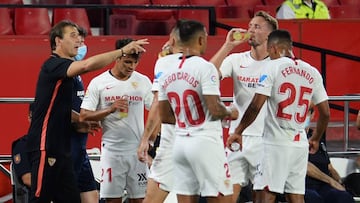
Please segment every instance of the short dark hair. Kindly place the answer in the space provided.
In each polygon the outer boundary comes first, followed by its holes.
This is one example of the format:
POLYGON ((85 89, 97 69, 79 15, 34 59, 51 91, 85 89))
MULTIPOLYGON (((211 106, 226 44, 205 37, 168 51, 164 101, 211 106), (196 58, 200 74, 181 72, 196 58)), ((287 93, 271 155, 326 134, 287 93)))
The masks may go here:
POLYGON ((286 30, 281 30, 275 30, 270 33, 268 37, 268 44, 274 43, 279 44, 285 44, 290 46, 292 45, 292 41, 290 33, 286 30))
POLYGON ((188 43, 194 36, 196 34, 199 32, 204 32, 205 28, 205 26, 200 22, 193 20, 181 19, 177 21, 175 29, 178 33, 179 38, 182 43, 188 43))
POLYGON ((87 37, 88 33, 86 29, 84 27, 78 26, 79 35, 83 37, 83 38, 87 37))
MULTIPOLYGON (((115 46, 116 49, 120 49, 122 48, 133 41, 135 41, 134 39, 130 38, 123 38, 125 39, 120 39, 116 41, 115 46)), ((129 55, 131 57, 137 60, 139 59, 140 55, 140 53, 134 53, 132 54, 123 54, 123 56, 129 55)))
POLYGON ((51 50, 55 50, 56 49, 56 45, 55 38, 58 37, 62 39, 63 39, 64 29, 66 27, 71 26, 77 28, 79 31, 78 25, 75 23, 71 21, 67 20, 62 20, 64 21, 61 21, 52 27, 52 28, 49 34, 51 50))

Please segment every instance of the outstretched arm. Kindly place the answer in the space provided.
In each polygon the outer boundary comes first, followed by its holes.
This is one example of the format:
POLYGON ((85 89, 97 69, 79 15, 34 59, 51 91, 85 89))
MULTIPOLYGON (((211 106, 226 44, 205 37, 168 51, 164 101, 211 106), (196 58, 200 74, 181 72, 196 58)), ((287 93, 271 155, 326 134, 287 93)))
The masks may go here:
POLYGON ((68 77, 72 77, 88 72, 100 69, 115 61, 116 59, 125 54, 137 53, 141 52, 145 52, 143 45, 149 44, 148 40, 146 39, 142 39, 140 40, 134 41, 128 44, 122 48, 93 56, 86 59, 85 60, 77 61, 72 62, 70 66, 67 71, 67 75, 68 77))

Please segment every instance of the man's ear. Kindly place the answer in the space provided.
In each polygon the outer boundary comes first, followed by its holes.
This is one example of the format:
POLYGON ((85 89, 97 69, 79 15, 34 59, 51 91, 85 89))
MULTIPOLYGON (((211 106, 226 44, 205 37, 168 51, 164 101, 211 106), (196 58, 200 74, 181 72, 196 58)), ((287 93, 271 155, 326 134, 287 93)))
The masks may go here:
POLYGON ((169 43, 168 43, 171 47, 175 46, 175 37, 171 36, 169 39, 169 43))
POLYGON ((205 37, 203 35, 199 35, 198 42, 200 46, 203 46, 205 43, 205 37))
POLYGON ((275 53, 276 50, 273 44, 268 44, 267 46, 267 50, 269 55, 275 53))
POLYGON ((60 44, 62 39, 59 37, 55 37, 55 43, 56 47, 60 44))

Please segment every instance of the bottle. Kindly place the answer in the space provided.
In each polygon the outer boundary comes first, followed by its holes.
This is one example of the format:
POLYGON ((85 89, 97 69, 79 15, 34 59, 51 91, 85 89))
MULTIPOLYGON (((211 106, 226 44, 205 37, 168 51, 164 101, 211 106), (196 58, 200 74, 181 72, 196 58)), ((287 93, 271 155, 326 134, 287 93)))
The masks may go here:
POLYGON ((244 40, 248 40, 250 37, 250 33, 246 32, 235 31, 233 34, 233 39, 237 41, 244 40))
POLYGON ((231 145, 231 150, 234 151, 239 151, 240 149, 240 144, 236 142, 233 142, 231 145))
POLYGON ((119 117, 122 118, 128 117, 128 108, 124 109, 120 109, 119 113, 119 117))
POLYGON ((119 117, 122 118, 128 117, 128 104, 129 106, 128 96, 123 96, 121 99, 126 101, 127 103, 127 104, 126 108, 120 108, 119 111, 119 117))

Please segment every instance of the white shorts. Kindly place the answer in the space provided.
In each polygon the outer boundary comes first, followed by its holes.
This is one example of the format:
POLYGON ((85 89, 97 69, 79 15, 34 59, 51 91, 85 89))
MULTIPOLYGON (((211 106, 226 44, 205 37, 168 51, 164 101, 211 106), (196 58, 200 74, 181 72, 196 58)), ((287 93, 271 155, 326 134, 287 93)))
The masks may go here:
POLYGON ((239 184, 243 187, 247 185, 250 181, 254 184, 254 178, 256 171, 259 166, 262 157, 263 149, 263 138, 260 136, 248 136, 242 135, 242 150, 233 152, 226 148, 227 158, 229 163, 231 175, 231 179, 233 184, 239 184))
POLYGON ((305 193, 305 178, 307 169, 308 155, 308 147, 293 147, 274 145, 268 144, 264 144, 264 151, 263 158, 261 162, 259 173, 256 174, 255 179, 254 190, 261 190, 265 188, 272 192, 278 193, 303 194, 305 193))
POLYGON ((174 156, 174 187, 173 191, 177 194, 188 195, 200 195, 206 197, 215 197, 219 195, 219 193, 223 195, 231 195, 233 192, 230 177, 229 167, 226 159, 223 141, 221 135, 215 138, 214 136, 207 135, 201 135, 199 136, 176 136, 175 141, 173 154, 174 156))
POLYGON ((169 191, 171 191, 173 187, 173 183, 174 173, 173 174, 174 166, 172 153, 172 149, 165 149, 161 148, 161 144, 160 146, 157 150, 156 155, 153 161, 150 169, 150 173, 148 177, 152 179, 159 184, 159 188, 165 191, 171 192, 169 191))
POLYGON ((146 164, 138 160, 137 154, 129 155, 120 155, 116 153, 110 151, 103 147, 102 146, 100 164, 102 173, 101 177, 100 188, 100 198, 121 198, 124 194, 124 190, 126 189, 129 198, 144 198, 147 183, 146 170, 146 164))
POLYGON ((160 189, 170 192, 172 190, 173 186, 174 173, 173 172, 174 168, 173 155, 173 146, 175 138, 175 129, 174 125, 166 124, 161 124, 161 135, 160 144, 156 151, 156 155, 153 161, 150 169, 150 173, 148 177, 152 179, 158 183, 160 189))

